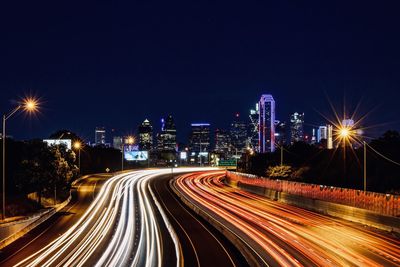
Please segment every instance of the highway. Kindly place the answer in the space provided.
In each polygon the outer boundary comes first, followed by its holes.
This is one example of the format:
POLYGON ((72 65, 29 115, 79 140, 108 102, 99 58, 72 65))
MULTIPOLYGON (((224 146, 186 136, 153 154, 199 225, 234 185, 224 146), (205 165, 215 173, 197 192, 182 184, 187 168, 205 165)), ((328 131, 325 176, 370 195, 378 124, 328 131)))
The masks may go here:
MULTIPOLYGON (((95 197, 93 193, 96 184, 90 184, 80 185, 78 192, 81 196, 82 201, 78 201, 80 207, 76 212, 80 214, 73 220, 62 223, 63 219, 56 218, 52 224, 24 247, 14 243, 6 258, 1 265, 6 266, 241 266, 246 265, 245 260, 235 248, 221 235, 205 222, 195 216, 193 212, 180 203, 176 197, 172 194, 168 185, 172 176, 172 169, 156 169, 128 172, 113 176, 103 182, 95 197)), ((175 174, 205 170, 205 168, 181 168, 173 170, 175 174)), ((66 213, 73 213, 78 205, 73 205, 66 213)))
POLYGON ((256 257, 257 265, 272 266, 400 266, 400 240, 392 235, 354 223, 326 216, 265 198, 245 191, 227 186, 223 182, 225 171, 213 171, 209 172, 186 174, 182 175, 172 184, 184 197, 198 208, 204 211, 217 220, 217 222, 238 237, 256 257))
POLYGON ((111 176, 109 175, 91 175, 85 177, 77 182, 72 188, 71 192, 72 198, 69 204, 63 209, 38 226, 22 237, 1 250, 0 255, 0 266, 13 266, 24 259, 35 253, 46 244, 52 241, 65 232, 73 225, 74 225, 85 212, 92 202, 105 179, 111 176))

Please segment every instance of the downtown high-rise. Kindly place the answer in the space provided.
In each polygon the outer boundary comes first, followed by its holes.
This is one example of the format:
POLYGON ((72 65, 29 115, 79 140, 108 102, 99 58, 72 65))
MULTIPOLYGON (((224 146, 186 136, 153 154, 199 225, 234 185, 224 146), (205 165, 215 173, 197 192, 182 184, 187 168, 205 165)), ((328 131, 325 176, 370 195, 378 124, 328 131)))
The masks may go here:
POLYGON ((166 119, 162 118, 161 121, 161 132, 158 134, 157 139, 157 150, 162 151, 176 151, 177 147, 176 130, 175 123, 173 118, 172 115, 168 115, 166 119))
POLYGON ((139 149, 142 150, 147 151, 152 150, 153 146, 153 128, 149 120, 147 119, 146 119, 139 125, 138 129, 139 139, 139 149))
POLYGON ((268 94, 263 94, 261 97, 258 105, 259 109, 259 153, 275 152, 275 101, 272 95, 268 94))
POLYGON ((304 141, 304 113, 302 113, 294 112, 290 117, 290 123, 291 143, 293 144, 300 141, 304 141))

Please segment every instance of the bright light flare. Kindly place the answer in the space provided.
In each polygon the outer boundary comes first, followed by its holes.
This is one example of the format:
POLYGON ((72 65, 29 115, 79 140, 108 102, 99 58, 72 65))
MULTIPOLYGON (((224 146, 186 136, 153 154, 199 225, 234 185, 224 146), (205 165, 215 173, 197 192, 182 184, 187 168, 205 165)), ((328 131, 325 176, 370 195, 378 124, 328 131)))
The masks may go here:
POLYGON ((135 143, 135 138, 132 136, 128 136, 127 138, 127 142, 130 146, 131 145, 135 143))
POLYGON ((22 106, 25 111, 32 113, 37 111, 39 107, 39 103, 38 100, 34 98, 29 97, 24 99, 23 100, 22 106))
POLYGON ((78 150, 82 147, 81 142, 77 141, 75 143, 74 141, 73 147, 77 150, 78 150))

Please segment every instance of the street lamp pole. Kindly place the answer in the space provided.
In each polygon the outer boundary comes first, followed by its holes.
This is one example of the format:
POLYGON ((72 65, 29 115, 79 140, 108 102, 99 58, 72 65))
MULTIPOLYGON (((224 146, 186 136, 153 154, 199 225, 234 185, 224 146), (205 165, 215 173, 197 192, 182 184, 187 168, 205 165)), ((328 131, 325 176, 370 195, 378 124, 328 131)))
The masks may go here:
POLYGON ((3 140, 2 155, 2 168, 3 166, 2 173, 2 220, 6 219, 5 218, 5 210, 6 202, 5 191, 6 184, 5 186, 6 174, 6 120, 10 118, 13 115, 19 110, 22 108, 22 105, 18 105, 15 109, 11 111, 8 115, 4 114, 3 117, 3 127, 2 136, 3 140))
POLYGON ((366 191, 367 183, 366 185, 367 179, 367 165, 366 167, 367 162, 366 147, 366 143, 367 142, 363 141, 364 153, 364 166, 363 170, 364 178, 364 191, 366 191))

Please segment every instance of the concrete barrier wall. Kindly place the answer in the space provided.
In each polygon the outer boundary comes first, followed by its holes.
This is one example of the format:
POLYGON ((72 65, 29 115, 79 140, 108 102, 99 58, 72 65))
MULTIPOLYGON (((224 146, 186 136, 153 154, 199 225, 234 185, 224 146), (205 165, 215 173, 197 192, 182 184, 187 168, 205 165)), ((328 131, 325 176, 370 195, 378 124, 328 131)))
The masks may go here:
POLYGON ((70 196, 67 200, 53 208, 48 209, 40 211, 33 215, 20 220, 10 222, 0 225, 0 249, 1 249, 8 245, 34 228, 38 225, 43 222, 49 218, 55 213, 64 208, 70 201, 71 197, 70 196))
POLYGON ((387 216, 400 217, 400 196, 398 195, 385 194, 372 192, 327 186, 295 182, 283 180, 277 180, 240 173, 227 171, 227 178, 231 184, 235 185, 239 182, 243 185, 251 185, 259 187, 266 188, 279 192, 286 193, 292 195, 301 196, 305 198, 319 200, 333 203, 340 204, 371 211, 378 214, 387 216))

